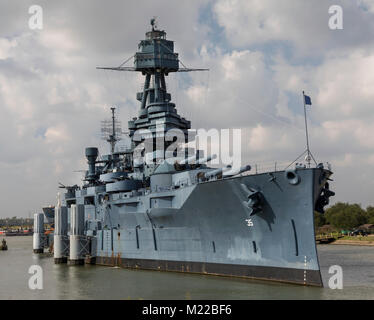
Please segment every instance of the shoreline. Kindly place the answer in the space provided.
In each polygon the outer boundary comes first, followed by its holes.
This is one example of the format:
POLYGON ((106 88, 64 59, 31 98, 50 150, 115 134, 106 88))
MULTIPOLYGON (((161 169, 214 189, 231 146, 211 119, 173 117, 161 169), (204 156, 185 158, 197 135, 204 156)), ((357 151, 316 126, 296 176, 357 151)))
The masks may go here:
POLYGON ((340 245, 349 245, 366 246, 374 246, 374 241, 370 241, 350 240, 343 240, 340 239, 333 241, 330 243, 327 244, 340 245))

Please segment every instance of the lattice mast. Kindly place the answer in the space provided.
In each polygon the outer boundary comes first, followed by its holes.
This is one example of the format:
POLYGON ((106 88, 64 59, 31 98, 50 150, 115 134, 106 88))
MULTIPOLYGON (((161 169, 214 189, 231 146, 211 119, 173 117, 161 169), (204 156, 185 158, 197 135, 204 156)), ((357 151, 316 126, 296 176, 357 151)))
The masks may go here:
POLYGON ((115 150, 115 146, 118 141, 121 140, 122 131, 121 127, 121 123, 117 120, 116 121, 115 112, 116 107, 111 107, 112 116, 112 120, 105 120, 101 121, 101 127, 102 139, 108 142, 111 146, 111 153, 113 154, 115 150))

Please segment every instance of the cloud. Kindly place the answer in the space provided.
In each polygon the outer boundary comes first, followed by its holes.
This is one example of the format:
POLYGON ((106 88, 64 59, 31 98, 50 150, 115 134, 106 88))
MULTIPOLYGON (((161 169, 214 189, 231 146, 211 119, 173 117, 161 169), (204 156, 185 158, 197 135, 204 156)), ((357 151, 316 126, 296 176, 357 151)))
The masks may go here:
POLYGON ((31 31, 28 27, 30 1, 17 1, 17 3, 0 3, 0 11, 4 13, 0 25, 0 155, 1 192, 4 198, 2 215, 26 215, 28 211, 39 212, 42 205, 55 202, 58 181, 68 184, 79 183, 81 174, 74 171, 86 168, 84 148, 88 146, 100 146, 102 154, 108 150, 107 143, 100 140, 100 121, 109 117, 109 106, 116 105, 118 114, 125 128, 129 119, 137 114, 136 92, 141 89, 140 75, 119 74, 95 70, 98 65, 117 65, 136 51, 138 42, 149 28, 149 19, 155 15, 159 15, 160 27, 184 40, 177 43, 179 47, 184 46, 187 56, 193 54, 196 39, 202 43, 204 34, 200 30, 186 27, 198 23, 200 6, 205 2, 185 3, 173 3, 169 1, 158 1, 156 8, 147 1, 128 2, 112 1, 109 5, 98 1, 67 1, 63 4, 57 1, 38 1, 43 9, 43 30, 31 31), (169 11, 174 11, 170 20, 166 16, 169 11), (21 194, 23 201, 18 201, 21 194))
POLYGON ((187 106, 192 114, 197 126, 202 127, 228 128, 231 127, 245 127, 255 125, 260 121, 267 121, 266 116, 264 119, 264 114, 272 114, 277 100, 277 90, 270 71, 266 65, 264 60, 264 56, 260 51, 239 50, 241 51, 234 50, 229 53, 223 53, 219 49, 202 57, 203 64, 210 67, 209 78, 209 82, 201 82, 197 81, 184 92, 181 95, 181 104, 187 106))
POLYGON ((317 0, 313 1, 303 0, 296 1, 290 0, 279 1, 263 0, 220 0, 215 3, 214 9, 219 25, 223 27, 229 41, 234 45, 239 47, 272 44, 276 46, 288 45, 291 52, 295 55, 318 57, 338 48, 343 51, 348 50, 353 47, 373 47, 374 22, 372 4, 370 4, 370 12, 357 4, 364 3, 368 6, 371 1, 333 0, 317 0), (331 5, 340 5, 343 10, 343 30, 335 31, 329 29, 328 24, 330 16, 328 10, 331 5))
POLYGON ((190 67, 208 67, 210 72, 168 75, 167 83, 179 113, 191 121, 194 128, 242 128, 243 162, 270 167, 291 161, 304 150, 305 140, 303 110, 300 91, 305 90, 312 97, 313 105, 307 109, 312 149, 319 161, 330 161, 335 169, 337 200, 361 202, 367 204, 371 201, 370 188, 361 189, 361 184, 373 185, 369 172, 374 170, 373 119, 372 104, 374 91, 373 10, 371 1, 293 1, 248 1, 230 0, 179 2, 159 0, 152 4, 148 1, 127 2, 113 1, 104 4, 100 1, 40 1, 44 14, 44 28, 40 31, 28 30, 28 11, 31 1, 19 1, 9 4, 0 3, 0 11, 6 13, 0 23, 0 177, 0 193, 4 196, 2 216, 19 215, 40 211, 42 205, 54 203, 59 181, 68 184, 79 183, 81 173, 73 171, 87 168, 83 149, 88 146, 99 146, 101 154, 108 150, 107 143, 100 140, 100 120, 109 118, 109 106, 116 105, 124 130, 129 119, 137 115, 139 106, 136 96, 142 85, 142 75, 95 70, 98 65, 117 66, 136 51, 138 42, 149 28, 149 17, 158 16, 160 28, 167 31, 168 39, 175 40, 176 51, 180 53, 183 63, 190 67), (330 4, 341 4, 344 10, 344 30, 334 31, 328 29, 328 8, 330 4))

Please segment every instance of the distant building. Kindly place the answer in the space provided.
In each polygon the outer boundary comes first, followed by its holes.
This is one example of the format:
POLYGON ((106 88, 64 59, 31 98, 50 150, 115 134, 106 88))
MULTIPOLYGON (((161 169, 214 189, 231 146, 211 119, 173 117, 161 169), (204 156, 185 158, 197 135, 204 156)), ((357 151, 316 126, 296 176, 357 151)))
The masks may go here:
POLYGON ((328 224, 324 225, 318 228, 317 231, 318 234, 324 234, 331 233, 336 231, 334 227, 328 224))
POLYGON ((356 229, 360 229, 366 231, 370 233, 374 233, 374 224, 364 224, 360 226, 356 229))

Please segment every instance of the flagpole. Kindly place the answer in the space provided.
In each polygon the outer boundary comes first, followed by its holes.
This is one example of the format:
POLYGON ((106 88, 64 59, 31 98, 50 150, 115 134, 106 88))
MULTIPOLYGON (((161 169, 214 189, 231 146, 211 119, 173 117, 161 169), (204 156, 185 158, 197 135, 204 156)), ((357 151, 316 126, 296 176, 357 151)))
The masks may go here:
POLYGON ((307 120, 306 113, 305 96, 304 91, 302 92, 303 94, 304 112, 305 124, 306 137, 307 149, 307 158, 308 168, 310 168, 310 153, 309 142, 308 133, 307 120))

